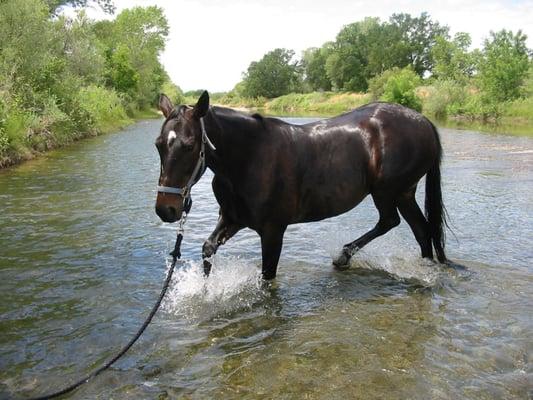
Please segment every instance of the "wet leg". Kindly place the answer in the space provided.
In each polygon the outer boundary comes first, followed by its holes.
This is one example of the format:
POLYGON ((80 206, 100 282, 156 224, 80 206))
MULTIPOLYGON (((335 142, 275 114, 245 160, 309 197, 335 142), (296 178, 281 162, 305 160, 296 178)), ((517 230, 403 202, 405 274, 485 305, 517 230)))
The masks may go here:
POLYGON ((275 278, 282 247, 283 237, 286 227, 284 226, 267 226, 259 232, 261 238, 262 254, 262 275, 265 280, 270 280, 275 278))
POLYGON ((400 197, 398 204, 398 208, 402 216, 409 225, 421 249, 422 258, 433 258, 431 239, 428 223, 417 203, 414 192, 409 192, 400 197))
POLYGON ((215 254, 219 246, 222 245, 244 227, 230 222, 221 213, 216 228, 215 229, 204 243, 202 249, 203 266, 205 275, 209 275, 212 265, 208 259, 215 254))
POLYGON ((383 235, 400 223, 400 218, 397 211, 396 204, 396 198, 392 196, 372 194, 373 199, 379 214, 379 220, 373 229, 363 235, 354 241, 345 245, 344 246, 341 255, 334 260, 333 263, 336 267, 341 267, 347 265, 352 255, 371 241, 376 238, 383 235))

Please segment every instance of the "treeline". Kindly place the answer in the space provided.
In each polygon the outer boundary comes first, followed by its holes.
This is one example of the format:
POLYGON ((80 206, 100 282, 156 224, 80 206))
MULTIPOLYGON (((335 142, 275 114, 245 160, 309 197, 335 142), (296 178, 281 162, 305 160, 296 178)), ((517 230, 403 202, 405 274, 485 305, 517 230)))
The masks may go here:
POLYGON ((169 26, 161 8, 156 7, 134 8, 122 11, 114 20, 96 22, 87 18, 82 8, 89 3, 101 7, 107 12, 114 12, 111 0, 90 1, 86 0, 2 0, 0 4, 0 167, 30 156, 35 151, 40 151, 66 143, 80 137, 116 128, 154 105, 161 90, 179 97, 179 89, 172 84, 158 58, 164 48, 169 26), (79 7, 77 14, 73 19, 60 14, 61 6, 79 7))
POLYGON ((311 48, 304 51, 300 59, 296 59, 294 50, 276 49, 267 53, 260 61, 252 62, 243 76, 243 80, 230 92, 221 98, 221 102, 234 103, 247 99, 249 103, 261 104, 270 99, 292 93, 329 92, 349 92, 368 93, 368 99, 398 102, 441 118, 450 115, 462 115, 472 118, 496 118, 511 108, 518 113, 533 117, 533 94, 533 70, 530 51, 526 44, 527 37, 521 31, 513 32, 505 30, 490 33, 482 48, 471 50, 471 38, 468 33, 460 32, 451 37, 448 27, 433 20, 426 12, 416 17, 406 14, 395 14, 387 21, 382 21, 378 18, 369 18, 344 26, 333 42, 327 42, 319 48, 311 48))

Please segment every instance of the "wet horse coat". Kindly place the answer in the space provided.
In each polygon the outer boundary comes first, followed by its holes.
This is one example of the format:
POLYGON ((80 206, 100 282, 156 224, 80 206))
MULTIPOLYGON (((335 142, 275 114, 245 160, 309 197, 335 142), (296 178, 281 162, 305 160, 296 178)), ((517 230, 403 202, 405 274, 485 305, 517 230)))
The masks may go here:
MULTIPOLYGON (((203 246, 204 268, 207 274, 211 267, 208 259, 218 248, 242 228, 251 228, 260 235, 262 250, 262 271, 265 279, 275 278, 285 230, 289 224, 315 221, 341 214, 353 208, 370 193, 379 213, 379 221, 373 229, 344 247, 342 253, 333 263, 338 266, 347 264, 352 253, 400 223, 399 212, 408 223, 421 249, 422 256, 432 258, 434 245, 439 261, 445 262, 443 229, 444 215, 440 183, 440 162, 442 152, 438 134, 432 123, 420 114, 403 106, 386 103, 372 103, 336 117, 304 125, 293 125, 274 118, 251 115, 220 107, 209 107, 209 95, 205 92, 194 107, 182 106, 174 108, 166 96, 161 96, 160 107, 166 118, 156 143, 161 159, 160 185, 179 188, 189 181, 204 148, 206 166, 214 172, 212 185, 220 210, 217 226, 203 246), (426 174, 426 216, 422 213, 415 200, 416 185, 426 174), (202 147, 201 118, 205 127, 205 133, 216 150, 202 147)), ((184 200, 180 195, 160 192, 157 197, 156 212, 164 222, 175 222, 181 215, 184 200)))

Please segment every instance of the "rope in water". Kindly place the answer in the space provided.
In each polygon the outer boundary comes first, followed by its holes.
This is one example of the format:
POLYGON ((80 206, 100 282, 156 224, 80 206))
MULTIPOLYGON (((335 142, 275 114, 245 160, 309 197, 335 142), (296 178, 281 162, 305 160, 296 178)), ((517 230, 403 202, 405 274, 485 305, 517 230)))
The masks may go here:
POLYGON ((89 381, 110 367, 130 349, 143 333, 149 324, 159 308, 169 286, 174 272, 177 260, 181 257, 180 247, 183 236, 182 223, 178 232, 175 244, 174 249, 170 254, 173 258, 162 289, 158 299, 144 323, 133 338, 122 348, 118 354, 99 368, 87 376, 73 384, 59 391, 46 395, 30 399, 32 400, 42 400, 56 398, 72 391, 89 381))

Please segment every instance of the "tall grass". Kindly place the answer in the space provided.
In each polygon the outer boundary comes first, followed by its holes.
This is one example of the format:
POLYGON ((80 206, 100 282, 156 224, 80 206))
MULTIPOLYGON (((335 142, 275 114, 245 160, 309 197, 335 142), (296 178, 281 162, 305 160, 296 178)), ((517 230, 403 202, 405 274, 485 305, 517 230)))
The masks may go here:
MULTIPOLYGON (((94 85, 78 88, 77 93, 73 93, 62 105, 55 96, 49 96, 43 99, 39 107, 23 107, 18 99, 1 99, 0 104, 0 168, 30 158, 36 154, 71 142, 82 137, 95 135, 117 129, 131 122, 127 114, 123 101, 114 90, 101 87, 94 85)), ((40 97, 34 93, 28 93, 28 96, 40 97)))
POLYGON ((265 103, 264 107, 267 112, 278 113, 287 113, 291 114, 296 113, 313 113, 319 115, 325 115, 338 114, 349 111, 370 101, 370 96, 366 94, 354 93, 317 92, 302 94, 290 94, 273 99, 265 103))

